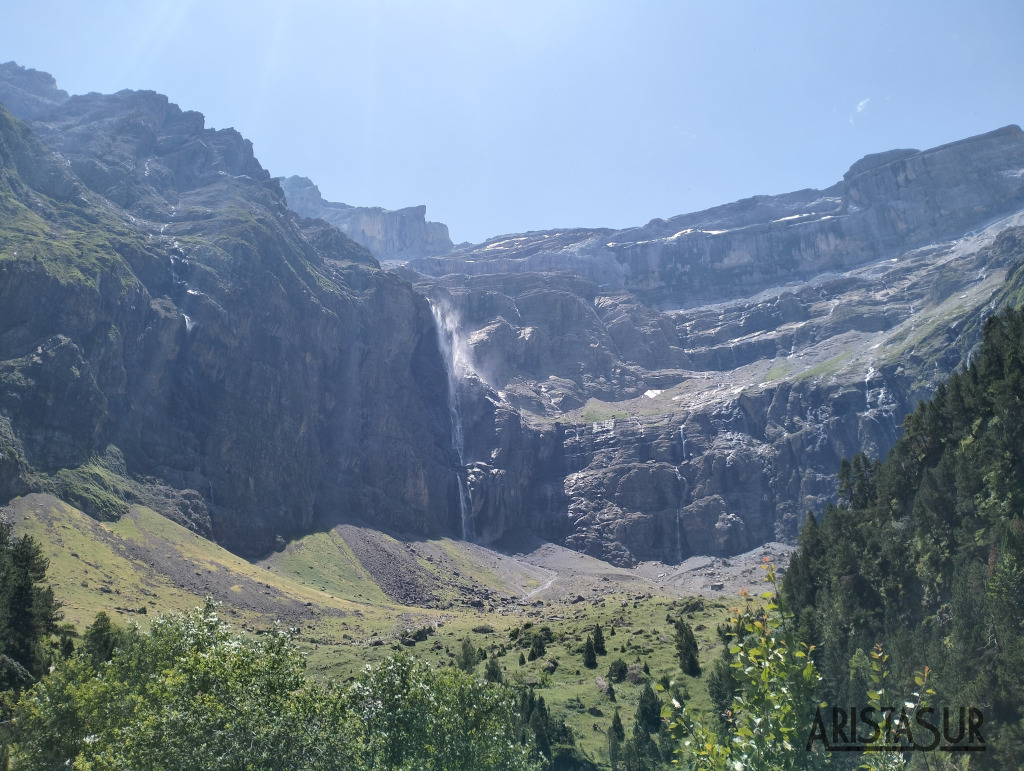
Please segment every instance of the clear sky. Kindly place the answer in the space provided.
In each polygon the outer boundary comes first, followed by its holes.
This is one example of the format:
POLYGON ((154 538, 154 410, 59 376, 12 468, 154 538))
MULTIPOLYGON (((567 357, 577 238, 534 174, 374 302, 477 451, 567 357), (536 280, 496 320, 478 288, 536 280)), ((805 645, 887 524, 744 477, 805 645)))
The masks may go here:
POLYGON ((1024 121, 1024 3, 1019 0, 917 1, 645 0, 419 0, 273 0, 0 0, 0 59, 50 72, 69 94, 146 88, 166 94, 183 108, 204 112, 209 127, 235 127, 253 142, 258 159, 273 175, 308 175, 329 200, 393 208, 426 203, 428 218, 447 223, 454 241, 477 241, 502 233, 577 226, 626 227, 759 194, 829 186, 864 154, 900 147, 925 148, 1024 121))

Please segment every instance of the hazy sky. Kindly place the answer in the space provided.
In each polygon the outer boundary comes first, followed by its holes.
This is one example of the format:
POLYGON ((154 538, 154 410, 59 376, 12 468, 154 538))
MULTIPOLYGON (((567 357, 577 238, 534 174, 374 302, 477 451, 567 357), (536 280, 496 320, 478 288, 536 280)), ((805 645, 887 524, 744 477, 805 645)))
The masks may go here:
POLYGON ((454 241, 477 241, 501 233, 575 226, 626 227, 747 197, 831 185, 862 155, 899 147, 927 148, 1024 120, 1024 4, 1018 0, 883 2, 826 0, 729 2, 557 0, 400 2, 159 0, 0 0, 0 59, 51 72, 69 94, 152 88, 183 107, 204 113, 210 128, 234 127, 253 142, 258 159, 274 175, 302 174, 314 180, 328 200, 393 208, 426 203, 429 218, 447 223, 454 241))

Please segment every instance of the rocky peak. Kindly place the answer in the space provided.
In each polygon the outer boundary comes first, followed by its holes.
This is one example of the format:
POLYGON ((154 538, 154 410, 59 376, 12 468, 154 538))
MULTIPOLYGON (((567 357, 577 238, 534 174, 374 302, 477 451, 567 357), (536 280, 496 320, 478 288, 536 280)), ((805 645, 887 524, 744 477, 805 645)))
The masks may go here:
POLYGON ((444 368, 430 309, 406 281, 383 271, 367 251, 322 221, 302 219, 288 209, 280 187, 254 158, 251 144, 233 130, 208 130, 200 113, 182 111, 163 96, 144 90, 88 95, 66 99, 27 126, 0 109, 0 403, 0 499, 48 484, 100 517, 111 511, 76 469, 112 454, 123 459, 123 470, 108 470, 130 502, 144 501, 240 552, 258 553, 306 529, 353 518, 405 532, 458 533, 457 478, 452 470, 444 368))
POLYGON ((446 225, 425 220, 426 207, 422 205, 395 210, 389 210, 378 207, 359 207, 324 200, 317 186, 307 177, 293 176, 280 180, 291 210, 305 217, 323 219, 336 227, 355 241, 365 246, 380 260, 404 260, 448 253, 453 247, 446 225))
POLYGON ((651 307, 686 307, 747 296, 787 282, 804 280, 825 270, 841 271, 929 243, 955 237, 982 224, 1018 211, 1024 203, 1024 134, 1013 126, 923 152, 901 150, 869 156, 855 164, 844 180, 825 190, 805 190, 778 196, 758 196, 700 212, 651 222, 642 227, 613 231, 590 230, 550 231, 506 236, 437 257, 412 261, 408 266, 426 275, 509 273, 533 270, 574 272, 601 285, 614 285, 632 292, 651 307))
POLYGON ((4 104, 11 113, 22 120, 30 120, 40 116, 54 107, 62 104, 69 99, 69 95, 58 87, 52 75, 32 69, 28 69, 10 61, 0 65, 0 103, 4 104))

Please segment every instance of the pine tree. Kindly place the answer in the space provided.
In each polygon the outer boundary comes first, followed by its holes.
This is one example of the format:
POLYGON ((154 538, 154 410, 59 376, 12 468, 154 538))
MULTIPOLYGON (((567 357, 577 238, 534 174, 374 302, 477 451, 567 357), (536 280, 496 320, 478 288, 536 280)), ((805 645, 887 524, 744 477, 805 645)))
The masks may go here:
POLYGON ((115 649, 122 639, 122 634, 111 622, 110 617, 104 612, 99 612, 92 623, 86 630, 83 636, 82 649, 92 661, 95 667, 111 660, 115 649))
POLYGON ((622 756, 622 744, 625 739, 625 730, 617 707, 613 717, 611 728, 608 733, 608 750, 610 765, 613 771, 615 771, 622 756))
POLYGON ((623 754, 627 771, 652 771, 660 763, 661 757, 660 750, 644 726, 637 720, 634 724, 631 739, 626 743, 623 754))
POLYGON ((628 666, 624 660, 620 658, 616 658, 609 667, 608 674, 608 679, 613 682, 621 682, 626 678, 628 671, 628 666))
POLYGON ((484 672, 484 678, 486 682, 503 683, 503 674, 500 666, 496 658, 493 657, 487 660, 484 672))
POLYGON ((592 638, 588 634, 583 652, 583 662, 584 666, 591 669, 596 668, 597 664, 595 648, 592 638))
POLYGON ((546 710, 543 703, 543 698, 539 698, 537 703, 537 707, 532 712, 529 724, 534 734, 536 749, 544 758, 549 759, 552 757, 550 741, 546 717, 546 710))
POLYGON ((697 642, 690 626, 684 619, 680 618, 675 625, 675 641, 680 667, 685 674, 695 677, 699 677, 702 671, 699 663, 697 642))
POLYGON ((477 650, 470 639, 467 636, 462 642, 460 652, 457 661, 458 668, 468 673, 472 672, 475 668, 479 661, 477 650))
POLYGON ((597 655, 606 655, 607 652, 603 632, 600 623, 596 623, 593 638, 594 649, 597 655))
POLYGON ((661 723, 661 702, 648 682, 641 691, 636 714, 636 720, 649 734, 659 730, 661 723))
POLYGON ((35 540, 29 536, 12 540, 10 524, 0 523, 0 689, 23 688, 46 673, 50 663, 50 656, 46 643, 50 635, 59 632, 57 623, 60 619, 59 605, 50 586, 39 586, 45 579, 48 562, 35 540))
POLYGON ((545 655, 546 647, 542 634, 535 632, 532 637, 531 647, 529 652, 528 659, 533 661, 545 655))

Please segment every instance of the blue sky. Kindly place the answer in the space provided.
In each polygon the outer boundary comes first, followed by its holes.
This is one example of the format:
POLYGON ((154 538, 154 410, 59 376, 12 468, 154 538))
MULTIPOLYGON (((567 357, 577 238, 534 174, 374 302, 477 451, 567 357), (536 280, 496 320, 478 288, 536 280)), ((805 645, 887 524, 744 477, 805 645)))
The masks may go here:
POLYGON ((166 94, 182 108, 203 111, 211 128, 235 127, 253 141, 258 159, 274 175, 308 175, 330 200, 392 208, 426 203, 429 218, 447 223, 454 241, 476 241, 503 233, 578 226, 626 227, 755 195, 829 186, 864 154, 900 147, 926 148, 1024 120, 1024 4, 1017 0, 902 2, 729 2, 559 0, 398 2, 122 0, 5 0, 0 27, 0 59, 51 72, 69 93, 149 88, 166 94))

